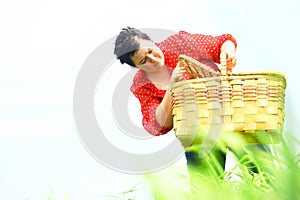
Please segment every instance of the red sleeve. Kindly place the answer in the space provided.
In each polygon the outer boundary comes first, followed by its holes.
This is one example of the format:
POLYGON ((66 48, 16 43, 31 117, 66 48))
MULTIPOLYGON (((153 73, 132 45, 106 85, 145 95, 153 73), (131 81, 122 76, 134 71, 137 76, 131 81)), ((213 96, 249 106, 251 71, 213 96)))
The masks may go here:
POLYGON ((191 46, 195 45, 195 47, 192 47, 196 53, 196 59, 200 60, 207 59, 212 59, 215 63, 220 63, 220 59, 221 47, 224 42, 228 40, 231 40, 235 45, 237 48, 237 42, 235 38, 230 34, 224 34, 216 36, 199 34, 191 34, 184 31, 180 31, 182 32, 178 32, 187 40, 187 43, 192 43, 191 46))
POLYGON ((133 90, 133 94, 137 97, 140 102, 142 115, 143 117, 142 122, 143 126, 147 132, 148 131, 151 134, 156 136, 160 135, 165 134, 170 131, 173 127, 168 127, 162 126, 157 122, 156 117, 156 109, 159 105, 161 103, 162 99, 153 95, 153 91, 149 88, 145 87, 141 87, 134 91, 133 90))
POLYGON ((184 31, 180 31, 180 32, 167 38, 167 39, 160 43, 157 44, 164 53, 165 57, 165 64, 174 70, 178 61, 178 57, 180 54, 184 54, 193 58, 219 72, 218 66, 214 63, 220 63, 220 52, 222 44, 226 41, 229 40, 233 41, 237 47, 237 42, 233 36, 229 34, 225 34, 217 36, 198 34, 191 34, 184 31))

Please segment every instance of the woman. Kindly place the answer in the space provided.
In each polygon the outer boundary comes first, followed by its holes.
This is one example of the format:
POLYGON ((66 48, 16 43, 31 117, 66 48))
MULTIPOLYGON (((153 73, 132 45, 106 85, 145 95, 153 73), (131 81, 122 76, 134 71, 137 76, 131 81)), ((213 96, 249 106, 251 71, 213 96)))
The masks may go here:
POLYGON ((160 43, 156 43, 151 40, 149 36, 137 29, 129 27, 122 29, 116 40, 114 52, 122 64, 125 63, 133 67, 140 68, 135 76, 131 87, 131 91, 140 101, 143 117, 143 126, 152 135, 159 135, 164 134, 172 129, 172 116, 171 112, 172 108, 170 91, 168 90, 173 83, 185 77, 185 70, 176 67, 179 55, 184 54, 193 58, 210 67, 215 71, 219 71, 216 63, 220 63, 220 54, 223 52, 227 54, 227 66, 230 68, 234 67, 236 63, 235 53, 237 44, 235 39, 229 34, 225 34, 218 36, 196 34, 192 34, 182 31, 169 37, 160 43))
MULTIPOLYGON (((134 77, 131 91, 140 101, 143 118, 142 122, 145 129, 151 134, 156 136, 165 134, 172 129, 172 100, 171 93, 169 89, 172 84, 177 81, 189 78, 185 70, 177 65, 179 55, 184 54, 195 59, 216 71, 220 71, 216 63, 220 63, 220 53, 226 53, 227 57, 227 67, 232 69, 236 64, 236 49, 237 43, 234 37, 229 34, 225 34, 217 36, 198 34, 193 34, 183 31, 170 36, 163 41, 158 43, 151 40, 148 35, 135 28, 128 27, 122 29, 116 40, 114 52, 122 64, 126 63, 131 66, 139 69, 134 77)), ((199 169, 206 165, 206 159, 199 159, 197 152, 186 152, 186 156, 189 168, 195 167, 199 169)), ((225 153, 219 149, 213 149, 210 154, 217 160, 222 169, 217 171, 221 174, 225 166, 225 153)), ((216 171, 220 167, 215 167, 216 171)))

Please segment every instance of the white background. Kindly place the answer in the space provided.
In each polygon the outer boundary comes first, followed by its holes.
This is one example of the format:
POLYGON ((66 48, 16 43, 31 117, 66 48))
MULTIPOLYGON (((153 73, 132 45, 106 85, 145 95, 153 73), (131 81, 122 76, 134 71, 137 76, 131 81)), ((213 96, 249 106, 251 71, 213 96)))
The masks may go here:
MULTIPOLYGON (((210 0, 192 1, 166 0, 141 1, 133 0, 129 1, 63 0, 31 0, 27 1, 12 0, 0 2, 0 124, 0 199, 47 199, 47 195, 52 192, 57 199, 65 199, 65 194, 70 200, 79 199, 101 199, 101 195, 118 193, 133 187, 140 177, 116 172, 103 166, 94 159, 82 145, 76 131, 72 113, 72 97, 76 78, 82 65, 91 52, 105 41, 117 35, 121 28, 128 25, 138 28, 160 28, 174 31, 185 30, 192 33, 214 34, 231 33, 238 40, 238 61, 236 71, 274 70, 284 73, 287 79, 286 100, 286 132, 297 134, 299 119, 299 63, 300 30, 299 1, 293 0, 230 0, 224 1, 210 0)), ((131 109, 132 117, 139 120, 139 110, 131 109)), ((112 78, 106 86, 113 85, 118 79, 112 78)), ((129 70, 128 66, 114 63, 121 68, 129 70)), ((114 121, 107 122, 113 127, 114 121)), ((132 99, 132 104, 138 103, 132 99)))

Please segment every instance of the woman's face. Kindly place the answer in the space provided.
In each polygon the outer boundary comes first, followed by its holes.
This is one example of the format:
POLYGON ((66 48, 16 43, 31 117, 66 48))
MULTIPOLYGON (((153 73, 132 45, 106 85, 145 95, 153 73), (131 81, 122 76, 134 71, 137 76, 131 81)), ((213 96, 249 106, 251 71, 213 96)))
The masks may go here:
POLYGON ((139 44, 140 42, 140 47, 131 58, 131 59, 137 68, 140 68, 147 72, 159 72, 162 68, 164 65, 164 56, 162 52, 159 48, 153 41, 138 39, 139 44))

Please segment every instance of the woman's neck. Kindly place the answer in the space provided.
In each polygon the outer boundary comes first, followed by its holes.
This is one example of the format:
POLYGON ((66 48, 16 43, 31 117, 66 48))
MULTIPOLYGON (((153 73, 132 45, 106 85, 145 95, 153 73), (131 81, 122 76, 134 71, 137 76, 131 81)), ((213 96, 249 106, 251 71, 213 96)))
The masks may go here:
POLYGON ((169 71, 167 67, 163 67, 161 71, 157 72, 147 73, 146 71, 146 75, 151 82, 159 89, 164 89, 168 87, 169 86, 170 78, 171 76, 169 71))

